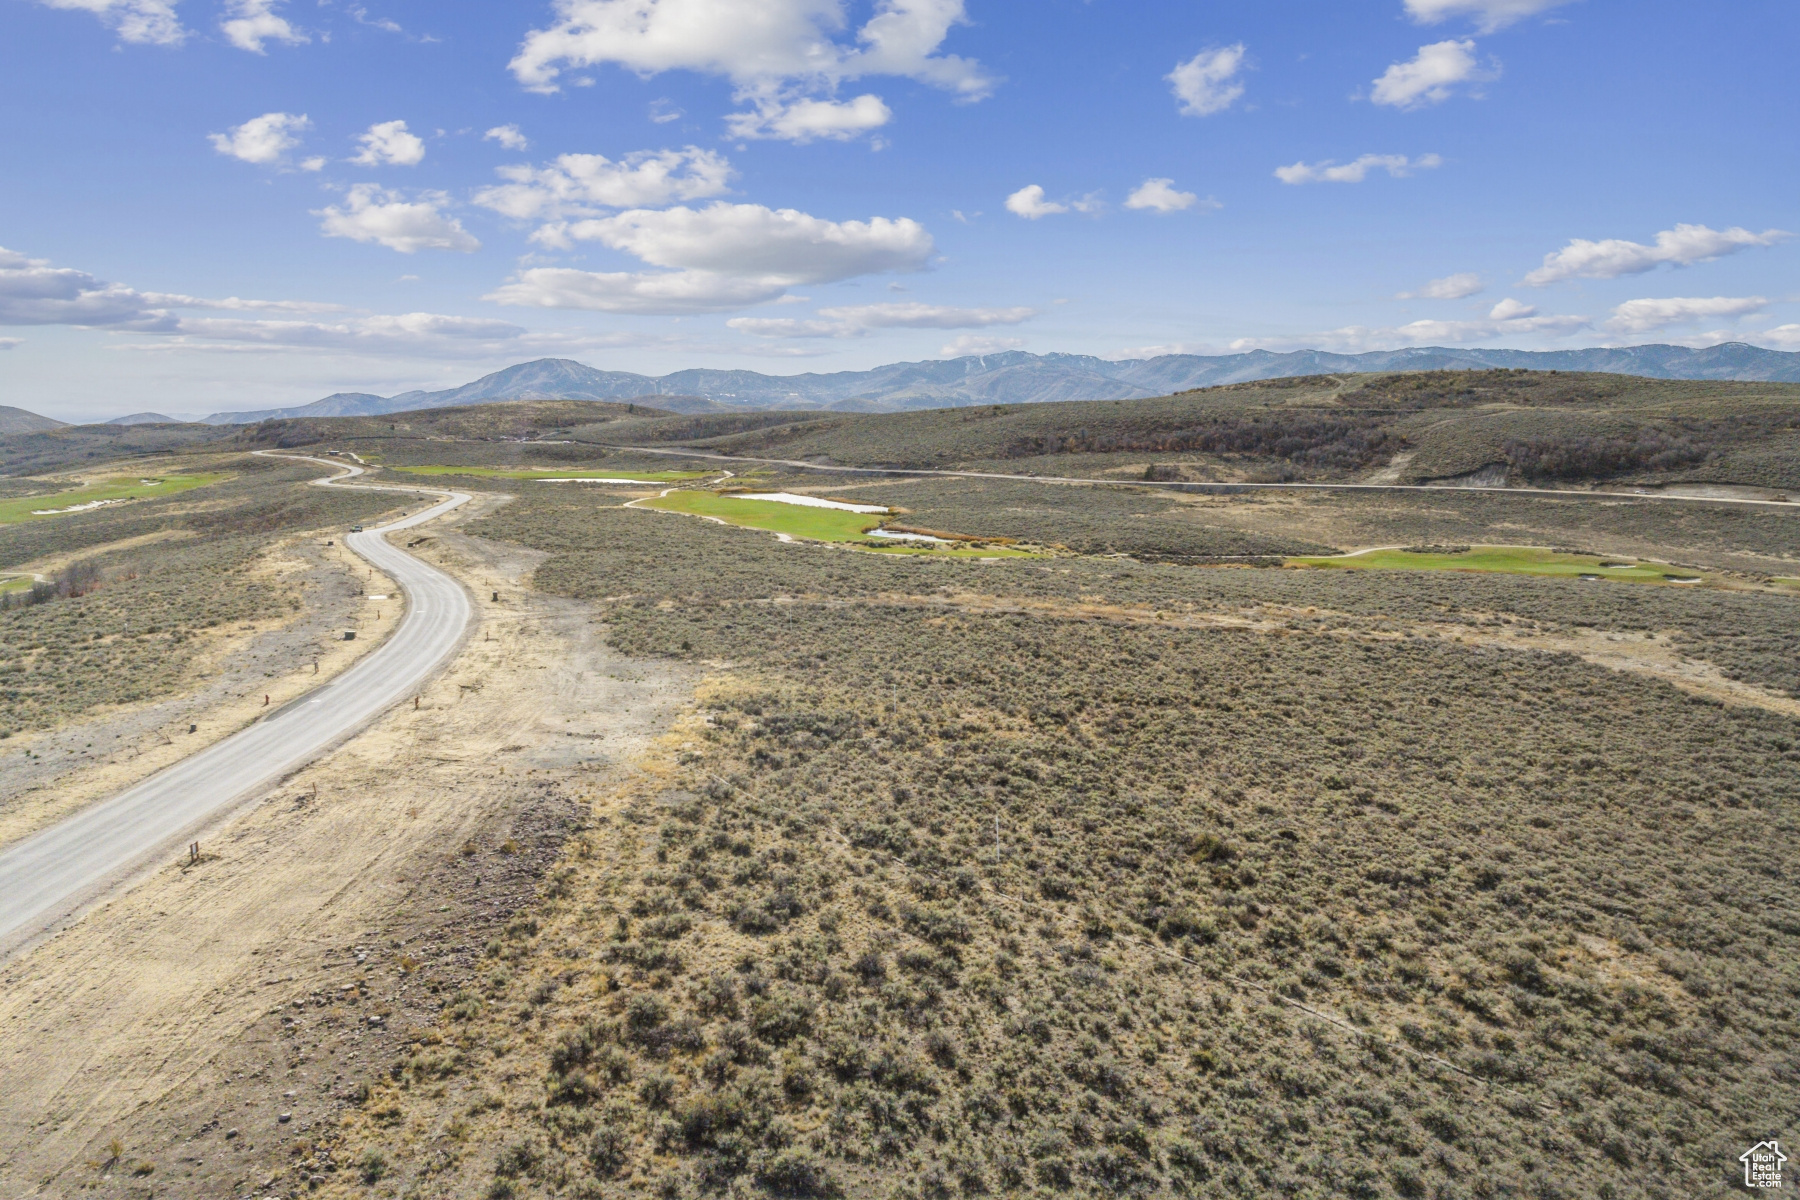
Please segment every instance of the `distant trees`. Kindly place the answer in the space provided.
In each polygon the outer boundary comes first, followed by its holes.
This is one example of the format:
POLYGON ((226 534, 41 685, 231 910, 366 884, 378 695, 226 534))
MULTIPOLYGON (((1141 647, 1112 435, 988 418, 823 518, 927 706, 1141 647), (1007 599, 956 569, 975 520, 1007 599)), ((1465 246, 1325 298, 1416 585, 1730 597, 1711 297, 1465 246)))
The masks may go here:
POLYGON ((102 573, 98 565, 90 560, 81 560, 68 565, 49 580, 35 580, 28 589, 10 593, 0 598, 0 612, 39 605, 53 599, 83 596, 97 589, 102 581, 102 573))
POLYGON ((1621 436, 1509 439, 1502 450, 1511 468, 1527 478, 1546 479, 1596 478, 1640 471, 1663 471, 1700 464, 1715 456, 1712 446, 1683 434, 1648 428, 1621 436))
POLYGON ((1385 460, 1409 445, 1404 437, 1388 427, 1393 417, 1384 414, 1261 413, 1242 415, 1223 415, 1182 429, 1157 431, 1082 428, 1018 438, 1004 446, 999 457, 1011 459, 1060 454, 1137 452, 1230 454, 1279 459, 1316 469, 1357 470, 1385 460))

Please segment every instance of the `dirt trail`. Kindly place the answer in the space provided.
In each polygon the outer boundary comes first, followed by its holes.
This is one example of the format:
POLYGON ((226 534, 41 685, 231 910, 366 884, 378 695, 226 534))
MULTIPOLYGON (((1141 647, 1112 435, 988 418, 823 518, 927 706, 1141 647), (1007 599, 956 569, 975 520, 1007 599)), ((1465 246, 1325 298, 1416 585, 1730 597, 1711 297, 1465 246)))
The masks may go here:
POLYGON ((482 945, 536 890, 538 876, 596 788, 614 779, 690 698, 694 676, 684 670, 625 658, 606 647, 585 606, 528 594, 519 586, 538 556, 439 531, 416 550, 466 581, 481 601, 482 627, 455 663, 426 690, 418 709, 402 708, 206 838, 199 865, 171 864, 43 945, 0 967, 0 1124, 0 1196, 84 1194, 199 1197, 304 1191, 305 1152, 295 1153, 363 1081, 385 1070, 463 982, 483 967, 482 945), (115 1161, 107 1145, 117 1137, 125 1153, 115 1161))
POLYGON ((1038 600, 972 594, 942 595, 887 594, 850 600, 827 600, 815 597, 759 602, 776 604, 879 605, 988 616, 1014 614, 1195 629, 1230 629, 1275 636, 1301 634, 1372 641, 1430 639, 1503 650, 1570 654, 1607 669, 1653 677, 1685 690, 1730 704, 1751 706, 1800 719, 1800 700, 1728 677, 1713 663, 1687 656, 1673 642, 1673 631, 1542 630, 1526 624, 1494 625, 1381 620, 1313 608, 1302 609, 1266 604, 1230 611, 1154 610, 1093 601, 1038 600))

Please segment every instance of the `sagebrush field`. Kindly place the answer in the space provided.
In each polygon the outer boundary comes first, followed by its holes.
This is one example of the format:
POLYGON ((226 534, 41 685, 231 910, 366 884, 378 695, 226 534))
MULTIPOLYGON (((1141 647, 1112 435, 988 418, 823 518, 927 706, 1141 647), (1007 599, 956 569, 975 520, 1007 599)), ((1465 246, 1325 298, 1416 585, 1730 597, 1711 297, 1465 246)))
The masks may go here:
POLYGON ((1792 693, 1793 596, 1497 574, 1211 569, 1072 555, 1038 562, 897 561, 619 508, 621 497, 531 493, 475 531, 548 551, 537 586, 595 602, 624 649, 720 664, 670 761, 600 803, 531 914, 490 945, 487 982, 447 998, 442 1029, 372 1095, 336 1153, 384 1190, 431 1195, 789 1195, 1689 1196, 1724 1193, 1744 1138, 1794 1108, 1800 898, 1779 863, 1800 799, 1800 734, 1792 717, 1719 703, 1560 654, 1473 644, 1475 633, 1614 629, 1672 639, 1777 693, 1792 693))

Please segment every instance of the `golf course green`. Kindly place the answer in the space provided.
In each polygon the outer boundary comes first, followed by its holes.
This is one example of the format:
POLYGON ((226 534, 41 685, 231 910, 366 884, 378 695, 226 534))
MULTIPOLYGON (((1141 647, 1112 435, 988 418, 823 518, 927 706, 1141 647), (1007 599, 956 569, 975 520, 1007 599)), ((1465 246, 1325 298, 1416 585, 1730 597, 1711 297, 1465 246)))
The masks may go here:
POLYGON ((219 482, 228 477, 225 473, 195 473, 147 479, 133 476, 112 477, 86 481, 78 486, 35 496, 19 497, 0 501, 0 526, 73 514, 119 503, 170 496, 219 482))
POLYGON ((1342 556, 1296 557, 1284 560, 1287 566, 1301 568, 1367 570, 1459 571, 1605 579, 1657 583, 1702 581, 1702 573, 1659 563, 1572 554, 1541 548, 1510 546, 1474 546, 1453 552, 1427 548, 1421 551, 1392 548, 1375 549, 1342 556))
POLYGON ((882 524, 885 516, 830 508, 810 507, 778 501, 746 499, 734 494, 695 490, 683 490, 636 502, 636 506, 713 519, 729 524, 813 541, 850 544, 877 553, 989 558, 1002 557, 1032 557, 1033 552, 1002 547, 941 546, 915 543, 875 544, 867 535, 882 524))

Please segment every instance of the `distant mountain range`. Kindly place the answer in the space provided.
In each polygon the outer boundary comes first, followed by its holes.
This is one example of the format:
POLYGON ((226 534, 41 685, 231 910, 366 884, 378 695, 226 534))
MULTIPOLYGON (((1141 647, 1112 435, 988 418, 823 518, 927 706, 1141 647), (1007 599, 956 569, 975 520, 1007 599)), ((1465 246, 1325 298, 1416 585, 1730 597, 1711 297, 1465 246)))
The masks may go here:
POLYGON ((436 392, 412 391, 389 397, 363 393, 339 393, 300 407, 221 413, 204 418, 208 424, 243 424, 277 418, 363 416, 499 401, 534 399, 636 400, 679 411, 769 410, 893 411, 1000 403, 1142 398, 1200 387, 1292 376, 1342 373, 1507 368, 1629 374, 1655 378, 1800 382, 1800 354, 1766 350, 1740 342, 1700 349, 1663 345, 1544 352, 1431 347, 1350 355, 1315 351, 1280 353, 1258 351, 1226 356, 1169 355, 1149 359, 1112 361, 1083 355, 1013 352, 882 366, 869 371, 773 376, 750 371, 690 369, 659 377, 595 369, 567 359, 544 359, 513 366, 457 388, 436 392))

